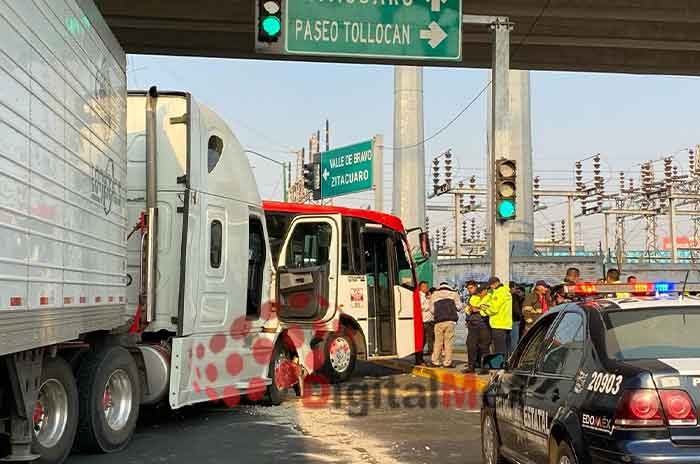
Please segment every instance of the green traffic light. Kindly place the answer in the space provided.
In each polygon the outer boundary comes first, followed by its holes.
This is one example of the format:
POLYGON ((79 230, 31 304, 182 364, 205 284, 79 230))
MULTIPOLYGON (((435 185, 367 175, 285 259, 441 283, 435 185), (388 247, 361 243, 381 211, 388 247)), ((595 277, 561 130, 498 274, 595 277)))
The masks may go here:
POLYGON ((501 200, 497 207, 499 217, 502 219, 511 219, 515 216, 516 212, 515 203, 511 200, 501 200))
POLYGON ((275 16, 269 16, 264 18, 262 22, 262 26, 263 30, 267 35, 272 37, 276 36, 280 33, 281 29, 281 23, 279 18, 275 16))

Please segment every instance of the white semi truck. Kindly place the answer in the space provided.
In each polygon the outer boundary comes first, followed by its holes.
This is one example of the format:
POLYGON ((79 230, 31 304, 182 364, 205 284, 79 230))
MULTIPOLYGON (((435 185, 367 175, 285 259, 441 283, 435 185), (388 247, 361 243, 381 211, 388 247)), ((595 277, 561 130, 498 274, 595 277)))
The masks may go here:
POLYGON ((271 377, 298 356, 296 346, 285 339, 270 302, 272 267, 262 204, 247 158, 225 122, 186 93, 126 92, 125 55, 91 0, 0 0, 0 460, 61 463, 74 447, 87 452, 111 452, 124 448, 132 437, 141 406, 165 403, 174 408, 209 400, 235 401, 243 395, 275 403, 295 384, 301 369, 285 370, 286 383, 272 382, 271 377))
MULTIPOLYGON (((163 404, 174 408, 217 399, 235 405, 243 395, 275 405, 290 393, 301 394, 306 375, 321 370, 315 382, 347 380, 357 359, 408 355, 422 349, 422 328, 415 270, 401 220, 389 215, 359 210, 262 203, 244 150, 222 119, 185 92, 126 92, 126 56, 91 0, 0 0, 0 461, 62 463, 74 447, 86 452, 111 452, 123 449, 132 437, 141 408, 163 404)), ((421 234, 422 249, 428 254, 427 234, 421 234)))

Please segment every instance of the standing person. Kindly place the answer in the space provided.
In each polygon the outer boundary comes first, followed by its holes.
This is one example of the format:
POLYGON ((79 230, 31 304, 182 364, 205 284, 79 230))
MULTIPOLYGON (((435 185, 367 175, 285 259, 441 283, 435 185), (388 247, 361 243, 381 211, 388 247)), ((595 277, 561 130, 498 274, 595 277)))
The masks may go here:
POLYGON ((575 267, 571 267, 567 269, 566 274, 564 280, 564 284, 567 285, 573 285, 579 282, 580 280, 580 270, 575 267))
POLYGON ((607 271, 605 283, 610 284, 615 284, 620 283, 619 278, 620 280, 620 272, 618 269, 612 268, 607 271))
POLYGON ((499 278, 494 276, 489 279, 488 285, 491 290, 489 304, 485 309, 485 313, 489 316, 489 324, 491 328, 491 335, 493 342, 495 353, 508 354, 508 340, 513 325, 512 320, 512 296, 509 288, 504 286, 501 282, 499 278))
POLYGON ((552 301, 552 305, 555 306, 571 302, 571 300, 565 292, 564 289, 564 285, 560 285, 553 287, 550 291, 552 301))
POLYGON ((510 352, 514 351, 519 341, 521 333, 520 334, 522 315, 522 305, 524 297, 522 289, 514 282, 511 281, 509 285, 512 298, 512 316, 513 322, 510 341, 510 352))
POLYGON ((419 285, 421 307, 422 311, 423 325, 423 329, 425 336, 425 344, 427 347, 426 355, 430 357, 432 355, 434 343, 434 317, 429 304, 429 287, 427 281, 421 281, 419 285))
MULTIPOLYGON (((612 268, 607 271, 606 275, 605 284, 620 284, 620 272, 617 268, 612 268)), ((627 298, 631 297, 631 294, 627 292, 615 292, 614 295, 617 298, 627 298)))
POLYGON ((445 354, 442 362, 442 366, 452 368, 452 354, 455 331, 455 326, 458 319, 458 313, 463 307, 459 294, 446 282, 442 282, 437 290, 430 297, 429 305, 434 316, 435 327, 434 325, 435 339, 432 357, 432 364, 437 366, 441 365, 440 361, 441 354, 445 354))
POLYGON ((535 286, 530 294, 526 296, 523 302, 523 315, 525 322, 525 333, 529 330, 536 320, 543 314, 547 312, 552 305, 552 301, 549 292, 549 288, 545 281, 540 280, 536 282, 535 286))
POLYGON ((481 364, 482 357, 488 353, 491 342, 491 331, 486 313, 490 300, 489 289, 486 285, 476 288, 476 284, 474 281, 474 294, 470 297, 467 308, 467 320, 468 330, 467 337, 468 359, 468 365, 463 371, 463 373, 473 373, 481 364))
POLYGON ((469 349, 469 317, 472 311, 472 307, 470 305, 472 296, 477 295, 478 286, 477 282, 473 280, 466 281, 465 287, 467 291, 467 295, 464 307, 465 317, 465 327, 467 331, 467 341, 466 339, 467 347, 467 353, 469 349))

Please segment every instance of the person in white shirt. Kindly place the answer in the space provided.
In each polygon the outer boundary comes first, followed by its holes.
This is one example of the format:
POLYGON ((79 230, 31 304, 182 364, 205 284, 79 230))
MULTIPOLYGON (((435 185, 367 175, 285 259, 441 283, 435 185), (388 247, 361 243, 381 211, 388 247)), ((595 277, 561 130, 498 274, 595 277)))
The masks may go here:
POLYGON ((423 329, 426 348, 425 354, 429 357, 432 355, 434 343, 434 316, 430 306, 429 293, 429 287, 427 281, 421 281, 419 285, 421 307, 422 311, 422 315, 423 329))

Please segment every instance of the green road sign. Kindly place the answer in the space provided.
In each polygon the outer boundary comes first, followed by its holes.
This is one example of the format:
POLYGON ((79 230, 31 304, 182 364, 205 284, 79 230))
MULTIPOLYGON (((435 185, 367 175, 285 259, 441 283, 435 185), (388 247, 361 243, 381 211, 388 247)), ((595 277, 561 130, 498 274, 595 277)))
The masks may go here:
POLYGON ((321 197, 326 198, 372 189, 373 185, 373 151, 372 140, 359 143, 328 151, 320 154, 321 197))
POLYGON ((285 15, 285 51, 290 54, 357 57, 394 58, 425 60, 461 60, 462 26, 462 0, 286 0, 285 15))

